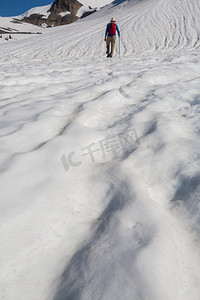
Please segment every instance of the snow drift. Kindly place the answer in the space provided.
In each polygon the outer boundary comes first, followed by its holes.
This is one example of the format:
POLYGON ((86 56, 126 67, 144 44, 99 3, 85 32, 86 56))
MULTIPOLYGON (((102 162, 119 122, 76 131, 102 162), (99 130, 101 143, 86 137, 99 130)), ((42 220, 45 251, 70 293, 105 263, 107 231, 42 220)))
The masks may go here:
POLYGON ((21 299, 88 300, 126 299, 147 300, 199 300, 200 292, 199 284, 200 274, 199 245, 200 219, 200 163, 199 146, 200 79, 199 24, 200 2, 196 0, 156 1, 133 1, 115 1, 96 13, 71 25, 55 28, 39 36, 2 45, 0 49, 0 80, 1 127, 0 159, 1 217, 0 294, 2 299, 13 300, 21 299), (103 41, 105 27, 111 16, 116 18, 121 32, 121 59, 118 58, 118 47, 113 59, 105 59, 105 45, 103 41))

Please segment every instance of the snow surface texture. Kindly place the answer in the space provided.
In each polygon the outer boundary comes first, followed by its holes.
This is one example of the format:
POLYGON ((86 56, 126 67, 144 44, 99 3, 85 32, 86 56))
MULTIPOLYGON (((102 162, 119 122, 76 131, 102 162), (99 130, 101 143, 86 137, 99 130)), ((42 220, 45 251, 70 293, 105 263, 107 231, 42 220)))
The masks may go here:
POLYGON ((0 46, 0 88, 1 110, 0 171, 1 209, 0 298, 8 300, 50 300, 112 300, 200 300, 200 294, 200 151, 200 118, 200 50, 199 30, 200 0, 165 0, 147 1, 116 1, 95 14, 73 24, 52 29, 45 34, 0 46), (103 41, 105 27, 110 17, 116 17, 121 31, 121 58, 105 59, 105 45, 103 41), (124 141, 129 135, 129 142, 124 141))
MULTIPOLYGON (((13 41, 24 39, 31 36, 27 33, 30 33, 35 34, 44 32, 44 29, 40 27, 36 26, 32 24, 24 23, 25 22, 16 23, 16 21, 14 21, 14 18, 6 17, 0 17, 0 31, 3 29, 4 32, 9 32, 6 34, 0 34, 0 45, 4 43, 8 43, 8 41, 5 39, 8 38, 11 34, 12 39, 9 40, 9 42, 15 42, 13 41), (26 33, 28 34, 20 34, 16 32, 21 32, 26 33)), ((45 29, 46 32, 49 29, 45 29)), ((9 48, 11 47, 10 45, 9 48)))
POLYGON ((36 32, 40 31, 41 28, 32 24, 24 23, 25 22, 17 23, 13 23, 13 18, 11 17, 0 17, 0 29, 3 28, 5 29, 3 30, 13 29, 13 31, 28 32, 36 32))
POLYGON ((111 0, 99 0, 101 1, 97 0, 80 0, 79 2, 83 5, 78 11, 77 15, 80 19, 82 15, 86 12, 90 11, 91 7, 93 9, 99 10, 102 7, 106 5, 111 3, 113 1, 111 0))

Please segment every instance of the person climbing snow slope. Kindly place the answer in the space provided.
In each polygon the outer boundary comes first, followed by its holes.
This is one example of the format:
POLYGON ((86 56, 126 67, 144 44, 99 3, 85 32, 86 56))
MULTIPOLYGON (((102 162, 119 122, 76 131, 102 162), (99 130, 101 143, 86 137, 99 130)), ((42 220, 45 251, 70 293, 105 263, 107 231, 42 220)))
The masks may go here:
POLYGON ((115 46, 116 38, 116 30, 120 38, 120 32, 117 24, 114 18, 113 17, 107 25, 105 33, 105 37, 104 41, 106 42, 106 51, 107 57, 108 57, 112 58, 113 56, 115 46))

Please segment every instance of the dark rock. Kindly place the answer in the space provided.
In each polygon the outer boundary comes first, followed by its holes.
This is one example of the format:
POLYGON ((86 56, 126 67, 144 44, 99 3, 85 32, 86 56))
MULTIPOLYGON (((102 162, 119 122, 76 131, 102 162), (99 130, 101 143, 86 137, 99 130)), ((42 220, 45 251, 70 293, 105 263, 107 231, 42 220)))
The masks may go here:
POLYGON ((49 16, 47 18, 43 15, 37 14, 33 14, 28 17, 24 17, 21 21, 22 21, 33 24, 38 26, 42 26, 44 24, 49 27, 62 25, 69 24, 79 19, 76 15, 78 11, 82 6, 82 4, 76 0, 55 0, 50 8, 48 12, 50 12, 49 16), (59 14, 64 12, 69 12, 69 14, 62 16, 63 15, 59 14))
POLYGON ((82 16, 80 17, 82 18, 86 17, 92 14, 98 10, 95 9, 93 10, 91 10, 84 12, 82 16))

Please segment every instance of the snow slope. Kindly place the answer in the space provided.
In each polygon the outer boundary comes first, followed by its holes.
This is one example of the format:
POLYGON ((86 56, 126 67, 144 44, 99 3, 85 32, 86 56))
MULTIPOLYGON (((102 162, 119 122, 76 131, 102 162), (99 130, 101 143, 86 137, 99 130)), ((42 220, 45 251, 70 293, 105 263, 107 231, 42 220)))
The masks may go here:
POLYGON ((50 12, 48 12, 51 7, 52 3, 51 4, 43 6, 35 7, 31 9, 19 16, 19 18, 29 17, 30 15, 35 14, 40 14, 47 18, 49 16, 50 12))
POLYGON ((192 3, 187 0, 180 1, 150 0, 141 1, 137 0, 127 1, 116 1, 115 3, 107 6, 85 20, 81 20, 65 27, 60 27, 53 30, 45 36, 38 38, 37 43, 32 39, 30 50, 26 51, 26 56, 31 58, 36 57, 41 58, 47 50, 51 38, 53 46, 47 53, 52 57, 63 56, 69 58, 78 58, 87 56, 94 57, 104 56, 104 45, 101 40, 105 30, 105 24, 109 21, 110 17, 114 15, 122 32, 121 43, 121 55, 141 54, 144 51, 170 50, 174 49, 178 50, 183 49, 197 49, 200 44, 200 35, 199 31, 200 25, 199 15, 200 5, 199 0, 194 0, 192 3), (41 51, 37 52, 38 46, 38 42, 40 47, 41 51), (74 32, 78 40, 74 39, 74 32))
POLYGON ((19 22, 19 23, 13 21, 16 19, 9 17, 0 17, 0 29, 3 28, 4 28, 5 31, 10 31, 8 30, 15 32, 40 32, 45 29, 43 29, 37 26, 23 22, 19 22))
POLYGON ((13 43, 1 45, 0 50, 0 189, 1 236, 0 273, 0 298, 8 300, 42 300, 46 299, 63 300, 79 299, 84 300, 109 299, 122 300, 200 300, 200 259, 199 242, 200 222, 200 121, 200 54, 199 25, 200 1, 179 0, 133 1, 116 1, 87 18, 70 25, 54 28, 44 34, 13 43), (105 27, 111 16, 116 18, 121 31, 121 58, 118 57, 118 44, 114 59, 105 59, 105 45, 103 41, 105 27))
MULTIPOLYGON (((44 28, 39 27, 34 25, 22 22, 17 21, 17 23, 15 18, 7 17, 0 17, 0 31, 6 32, 7 33, 0 34, 1 38, 0 39, 0 45, 4 43, 9 43, 6 40, 7 36, 8 38, 10 34, 12 38, 12 40, 9 40, 9 42, 13 42, 13 41, 25 39, 25 38, 30 37, 30 33, 33 34, 41 33, 44 32, 44 28)), ((47 28, 46 31, 48 30, 47 28)))

